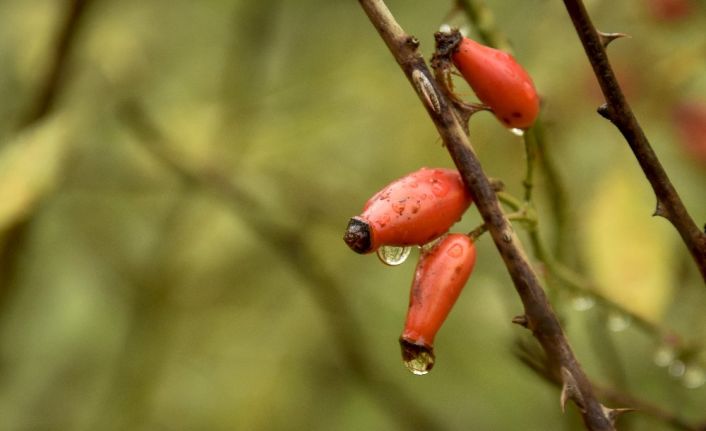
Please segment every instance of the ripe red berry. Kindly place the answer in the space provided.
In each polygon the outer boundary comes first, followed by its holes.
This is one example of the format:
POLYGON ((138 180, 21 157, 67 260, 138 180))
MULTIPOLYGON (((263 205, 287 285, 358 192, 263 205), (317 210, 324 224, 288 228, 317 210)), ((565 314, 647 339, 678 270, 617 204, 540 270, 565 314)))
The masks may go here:
POLYGON ((351 249, 362 254, 375 251, 382 246, 405 246, 426 244, 444 234, 463 214, 472 202, 470 195, 456 170, 438 168, 434 169, 423 168, 394 181, 373 196, 364 206, 362 215, 351 218, 343 239, 351 249))
POLYGON ((706 164, 706 103, 702 102, 693 101, 689 102, 682 102, 675 107, 673 113, 673 117, 680 143, 693 160, 706 164))
POLYGON ((647 9, 650 14, 655 20, 663 22, 675 22, 687 17, 693 12, 695 6, 692 0, 647 0, 647 9))
POLYGON ((490 107, 497 118, 507 127, 523 129, 528 128, 533 124, 539 113, 539 99, 531 77, 516 61, 511 55, 505 52, 482 45, 468 38, 463 37, 451 56, 453 63, 481 101, 490 107))
POLYGON ((449 234, 430 250, 422 254, 416 268, 415 276, 411 287, 409 307, 405 325, 400 341, 404 363, 415 374, 423 374, 429 371, 433 365, 434 360, 433 345, 435 336, 445 320, 472 272, 476 258, 476 251, 474 243, 468 236, 461 234, 449 234))

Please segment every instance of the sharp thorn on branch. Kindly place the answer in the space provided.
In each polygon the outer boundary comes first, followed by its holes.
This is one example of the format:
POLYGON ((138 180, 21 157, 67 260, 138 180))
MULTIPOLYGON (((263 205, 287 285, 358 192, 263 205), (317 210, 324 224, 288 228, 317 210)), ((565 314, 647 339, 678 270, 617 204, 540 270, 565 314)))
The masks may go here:
POLYGON ((614 40, 626 37, 630 38, 631 36, 627 34, 623 33, 615 32, 617 33, 607 33, 599 31, 598 32, 598 33, 600 41, 604 48, 608 46, 614 40))
POLYGON ((520 315, 513 317, 513 318, 511 323, 516 324, 525 328, 527 328, 529 324, 529 323, 528 319, 526 315, 520 315))
POLYGON ((613 426, 615 426, 617 420, 622 414, 637 411, 633 408, 609 408, 603 405, 601 405, 602 410, 604 415, 608 418, 613 426))
POLYGON ((585 410, 585 405, 583 396, 578 388, 578 385, 575 378, 569 369, 563 366, 561 367, 562 387, 560 398, 560 405, 563 413, 565 410, 566 403, 569 399, 573 400, 583 413, 585 410))
POLYGON ((597 108, 597 113, 606 119, 611 120, 610 111, 609 105, 606 103, 604 103, 597 108))
POLYGON ((666 207, 658 200, 652 217, 657 216, 662 217, 666 219, 668 219, 668 215, 666 207))

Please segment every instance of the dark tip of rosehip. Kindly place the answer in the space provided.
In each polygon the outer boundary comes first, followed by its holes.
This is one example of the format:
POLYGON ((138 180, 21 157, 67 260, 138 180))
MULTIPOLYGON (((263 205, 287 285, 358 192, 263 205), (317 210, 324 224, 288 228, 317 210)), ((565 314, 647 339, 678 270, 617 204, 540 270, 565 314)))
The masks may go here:
POLYGON ((463 37, 457 29, 455 29, 450 32, 437 32, 434 34, 436 45, 435 56, 440 56, 448 59, 457 49, 463 37))
POLYGON ((350 218, 350 220, 343 238, 346 244, 354 251, 361 254, 367 253, 371 251, 372 241, 370 227, 368 223, 356 217, 350 218))
POLYGON ((425 345, 413 343, 402 337, 400 337, 399 341, 401 349, 403 362, 408 369, 415 374, 419 375, 428 373, 433 368, 435 361, 435 356, 433 347, 425 345))

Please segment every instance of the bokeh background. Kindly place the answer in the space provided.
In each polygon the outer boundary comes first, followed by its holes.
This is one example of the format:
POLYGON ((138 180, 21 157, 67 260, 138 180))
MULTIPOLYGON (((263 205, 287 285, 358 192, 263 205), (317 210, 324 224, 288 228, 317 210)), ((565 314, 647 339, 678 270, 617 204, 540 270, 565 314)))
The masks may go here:
MULTIPOLYGON (((574 405, 561 414, 558 390, 517 358, 535 344, 525 331, 509 322, 522 308, 490 238, 481 237, 476 270, 436 341, 437 365, 428 376, 414 377, 402 366, 397 339, 402 329, 417 252, 402 266, 386 267, 373 256, 356 255, 340 240, 349 217, 357 214, 368 197, 390 181, 423 166, 453 166, 418 99, 355 1, 139 0, 0 0, 0 430, 442 430, 581 429, 574 405), (68 37, 60 37, 78 4, 68 37)), ((603 101, 561 1, 487 0, 497 26, 512 42, 516 57, 530 71, 542 96, 547 155, 554 161, 567 199, 568 227, 559 230, 550 210, 556 199, 541 168, 535 182, 542 239, 604 295, 626 308, 627 315, 557 283, 549 292, 581 362, 596 383, 638 397, 691 423, 706 422, 705 288, 682 243, 665 220, 651 217, 656 202, 620 134, 594 110, 603 101), (650 322, 658 329, 646 332, 629 314, 650 322)), ((706 9, 702 1, 592 0, 586 2, 599 28, 633 36, 613 43, 609 53, 635 111, 692 215, 702 225, 706 220, 706 9)), ((470 136, 488 174, 503 181, 509 191, 521 196, 525 162, 522 140, 507 132, 487 113, 473 118, 470 136)), ((443 22, 475 32, 461 12, 449 17, 453 1, 389 0, 389 6, 405 29, 419 38, 425 57, 433 52, 433 34, 443 22)), ((621 420, 624 428, 647 430, 672 429, 665 421, 637 412, 621 420)), ((473 207, 453 231, 467 232, 480 222, 473 207)), ((458 93, 472 101, 472 91, 458 82, 458 93)))

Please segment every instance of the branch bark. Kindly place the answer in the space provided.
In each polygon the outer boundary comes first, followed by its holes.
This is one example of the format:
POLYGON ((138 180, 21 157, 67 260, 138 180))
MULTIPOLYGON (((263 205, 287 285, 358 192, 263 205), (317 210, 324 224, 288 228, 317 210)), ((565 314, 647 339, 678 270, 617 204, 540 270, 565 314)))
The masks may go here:
POLYGON ((436 83, 418 49, 419 41, 405 32, 396 21, 382 0, 359 0, 360 4, 418 94, 472 195, 480 213, 506 266, 524 306, 525 315, 514 320, 531 330, 545 351, 554 371, 562 378, 564 389, 561 394, 574 401, 579 408, 585 427, 590 430, 614 430, 614 426, 594 394, 591 384, 574 355, 556 316, 550 306, 536 274, 530 264, 512 227, 502 212, 494 190, 470 144, 468 139, 449 102, 436 83))
POLYGON ((671 182, 630 107, 614 74, 606 53, 605 46, 608 40, 596 30, 581 0, 563 0, 602 90, 606 103, 598 108, 598 113, 613 123, 619 130, 629 145, 647 179, 652 187, 657 199, 655 214, 666 218, 677 230, 693 258, 705 282, 706 282, 706 234, 699 229, 687 211, 679 195, 671 182))
POLYGON ((37 92, 26 111, 21 118, 17 127, 19 129, 29 126, 44 117, 53 107, 58 97, 65 74, 69 55, 74 44, 82 21, 86 14, 87 7, 92 0, 67 0, 62 23, 55 40, 47 67, 48 70, 39 85, 37 92))

